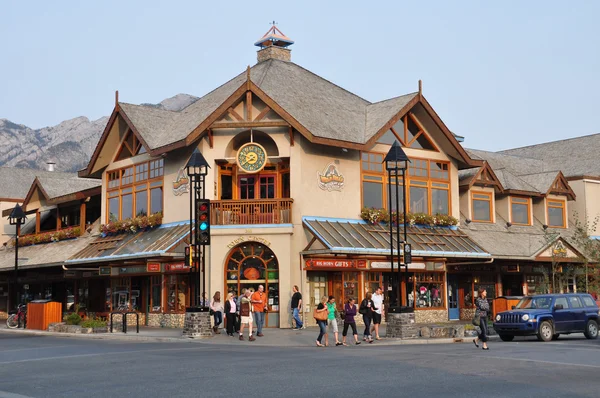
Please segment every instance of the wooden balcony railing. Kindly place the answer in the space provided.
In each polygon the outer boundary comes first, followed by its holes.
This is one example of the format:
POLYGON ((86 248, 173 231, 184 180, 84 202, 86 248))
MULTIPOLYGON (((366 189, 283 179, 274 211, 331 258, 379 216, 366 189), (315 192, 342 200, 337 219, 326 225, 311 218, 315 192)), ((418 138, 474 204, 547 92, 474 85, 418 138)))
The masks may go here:
POLYGON ((245 225, 268 224, 283 224, 292 223, 292 207, 293 199, 288 199, 244 200, 221 200, 211 201, 211 225, 245 225))

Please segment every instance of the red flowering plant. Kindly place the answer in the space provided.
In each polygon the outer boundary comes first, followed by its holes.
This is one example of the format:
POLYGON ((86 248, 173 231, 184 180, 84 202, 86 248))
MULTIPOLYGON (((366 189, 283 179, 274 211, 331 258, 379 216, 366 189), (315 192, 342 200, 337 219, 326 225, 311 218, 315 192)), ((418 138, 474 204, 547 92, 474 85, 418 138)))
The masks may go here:
POLYGON ((103 236, 124 233, 135 233, 140 230, 144 230, 158 226, 162 224, 162 212, 157 212, 148 216, 144 215, 137 216, 137 217, 114 221, 100 225, 100 231, 103 236))
POLYGON ((81 227, 72 227, 61 230, 50 232, 46 232, 38 234, 24 236, 19 238, 19 247, 30 246, 30 245, 47 243, 60 241, 75 238, 81 235, 81 227))

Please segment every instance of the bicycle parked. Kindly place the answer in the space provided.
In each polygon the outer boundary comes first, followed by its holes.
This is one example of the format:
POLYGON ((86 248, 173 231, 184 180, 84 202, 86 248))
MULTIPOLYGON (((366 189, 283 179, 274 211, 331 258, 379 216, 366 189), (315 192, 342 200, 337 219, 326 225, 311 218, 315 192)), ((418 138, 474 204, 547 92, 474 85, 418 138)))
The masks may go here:
POLYGON ((13 329, 21 326, 25 327, 26 323, 27 306, 25 304, 21 304, 17 306, 17 311, 9 316, 6 322, 8 328, 13 329))

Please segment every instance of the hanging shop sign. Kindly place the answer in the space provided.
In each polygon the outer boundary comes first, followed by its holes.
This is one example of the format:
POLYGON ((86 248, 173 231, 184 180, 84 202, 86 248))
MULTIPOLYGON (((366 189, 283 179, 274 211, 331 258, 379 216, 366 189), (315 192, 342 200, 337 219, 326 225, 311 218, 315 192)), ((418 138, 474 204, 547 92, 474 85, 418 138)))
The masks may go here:
POLYGON ((136 266, 132 267, 119 267, 118 270, 120 275, 125 274, 134 274, 145 273, 146 271, 146 267, 144 266, 136 266))
POLYGON ((159 263, 148 263, 147 266, 147 272, 160 272, 161 270, 161 264, 159 263))
POLYGON ((317 182, 320 189, 328 191, 341 191, 344 186, 344 177, 339 171, 337 167, 334 163, 331 163, 325 167, 322 172, 317 171, 317 182))
POLYGON ((79 271, 67 270, 65 271, 64 272, 64 277, 67 278, 76 278, 81 276, 81 274, 79 271))
POLYGON ((110 276, 111 274, 111 267, 100 267, 99 270, 99 275, 104 276, 110 276))
POLYGON ((227 248, 231 249, 244 242, 248 242, 249 241, 261 243, 268 247, 272 246, 271 245, 271 242, 263 238, 255 236, 249 235, 251 236, 241 236, 238 238, 230 242, 227 246, 227 248))
POLYGON ((176 179, 173 182, 173 194, 176 196, 180 196, 184 194, 189 192, 189 179, 185 166, 179 169, 176 179))
MULTIPOLYGON (((373 269, 383 269, 390 270, 391 268, 391 263, 389 262, 381 262, 371 261, 370 264, 370 268, 373 269)), ((415 262, 408 264, 408 269, 422 269, 422 270, 426 269, 426 265, 427 264, 418 262, 414 263, 415 262)), ((394 270, 397 270, 398 264, 394 262, 394 270)), ((402 268, 404 268, 404 265, 402 265, 402 268)))
POLYGON ((368 266, 366 260, 336 260, 330 259, 316 260, 310 259, 312 260, 306 260, 305 264, 307 269, 324 268, 357 268, 364 269, 368 266))
POLYGON ((165 271, 172 271, 170 272, 179 271, 186 271, 190 269, 190 265, 185 264, 185 262, 177 262, 179 263, 174 263, 166 264, 165 267, 165 271))

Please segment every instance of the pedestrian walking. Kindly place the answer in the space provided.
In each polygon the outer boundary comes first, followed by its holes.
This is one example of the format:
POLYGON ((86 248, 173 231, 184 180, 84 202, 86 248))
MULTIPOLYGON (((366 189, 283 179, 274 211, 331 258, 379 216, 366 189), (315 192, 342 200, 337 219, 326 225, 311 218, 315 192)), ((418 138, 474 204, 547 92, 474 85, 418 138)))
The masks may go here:
POLYGON ((384 298, 383 291, 381 287, 377 287, 376 291, 372 296, 372 300, 375 308, 372 314, 372 320, 373 326, 371 327, 371 331, 370 335, 372 335, 374 330, 376 340, 380 340, 379 329, 384 313, 383 314, 384 298))
POLYGON ((213 330, 216 334, 220 334, 219 329, 220 324, 223 322, 223 315, 224 307, 220 297, 220 291, 216 291, 210 303, 209 307, 213 314, 214 319, 214 323, 213 330))
POLYGON ((293 313, 293 317, 296 325, 293 329, 303 329, 305 328, 302 321, 300 317, 302 306, 302 295, 299 291, 298 285, 293 285, 293 295, 291 301, 291 308, 293 313))
POLYGON ((251 291, 247 289, 244 295, 240 301, 240 306, 241 324, 239 334, 239 340, 244 340, 243 334, 245 325, 248 325, 249 333, 249 341, 253 341, 256 339, 253 335, 253 322, 251 296, 251 291))
POLYGON ((362 301, 359 308, 359 313, 362 314, 365 327, 363 334, 363 341, 368 341, 369 343, 373 343, 373 339, 370 331, 371 329, 371 323, 373 316, 375 308, 376 308, 373 301, 371 292, 367 292, 365 297, 362 301))
POLYGON ((343 344, 339 340, 339 333, 338 329, 337 316, 338 312, 336 307, 335 296, 330 295, 327 302, 328 312, 328 321, 327 319, 328 327, 328 331, 333 333, 335 340, 335 345, 338 346, 343 344))
POLYGON ((357 313, 357 309, 355 304, 355 300, 353 298, 349 298, 347 303, 345 304, 344 309, 345 318, 344 321, 342 344, 347 347, 346 340, 347 332, 349 327, 353 328, 352 329, 355 342, 356 345, 359 345, 357 329, 354 316, 355 317, 357 313))
POLYGON ((237 328, 236 326, 237 322, 237 306, 234 298, 233 293, 228 293, 225 304, 224 308, 226 316, 226 328, 228 336, 233 336, 237 328))
POLYGON ((476 308, 476 314, 475 316, 479 315, 479 326, 480 332, 477 338, 472 341, 478 349, 479 346, 478 342, 481 341, 483 350, 490 350, 487 344, 488 338, 488 331, 487 326, 488 313, 490 310, 489 302, 487 300, 487 291, 481 287, 479 290, 479 296, 476 300, 475 304, 476 308))
POLYGON ((322 296, 320 302, 315 310, 315 319, 319 327, 319 334, 316 341, 316 345, 319 347, 327 346, 328 344, 327 329, 326 331, 328 314, 327 300, 328 302, 327 296, 322 296), (322 344, 322 339, 325 335, 325 345, 322 344))
POLYGON ((265 314, 267 310, 267 296, 264 290, 264 285, 259 285, 257 291, 252 294, 251 299, 253 306, 254 322, 257 329, 257 337, 263 337, 262 329, 264 325, 265 319, 265 314))
POLYGON ((241 294, 237 297, 236 301, 237 311, 237 317, 238 317, 236 325, 237 329, 236 332, 240 333, 239 332, 239 331, 241 324, 241 317, 240 313, 241 303, 242 298, 244 297, 247 289, 246 288, 242 288, 241 290, 241 294))

